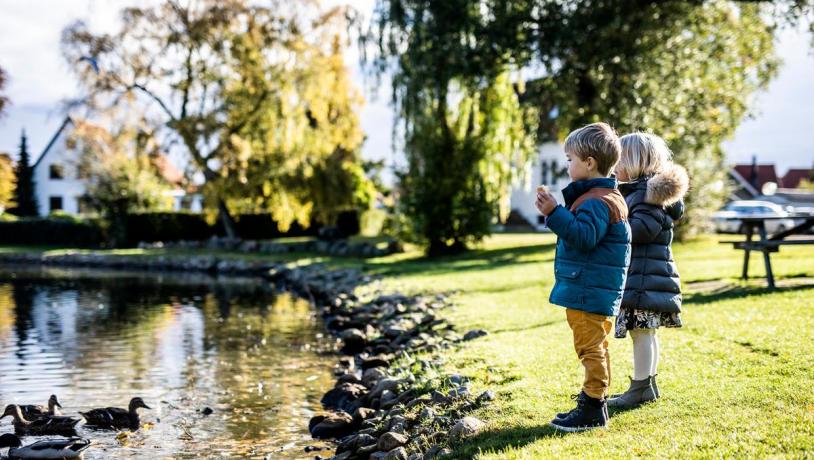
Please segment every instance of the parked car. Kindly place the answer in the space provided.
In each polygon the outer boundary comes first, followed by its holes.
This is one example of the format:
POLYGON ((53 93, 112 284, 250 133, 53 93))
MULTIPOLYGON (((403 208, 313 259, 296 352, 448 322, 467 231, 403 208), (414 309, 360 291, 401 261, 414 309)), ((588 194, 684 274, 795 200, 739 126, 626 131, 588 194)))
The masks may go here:
MULTIPOLYGON (((744 201, 733 201, 729 203, 720 210, 713 214, 716 231, 720 233, 746 233, 743 225, 739 218, 744 217, 786 217, 790 215, 784 208, 772 202, 764 201, 742 200, 744 201)), ((793 227, 796 225, 795 220, 791 218, 785 218, 783 219, 773 219, 765 221, 766 229, 768 233, 776 233, 784 231, 793 227)))

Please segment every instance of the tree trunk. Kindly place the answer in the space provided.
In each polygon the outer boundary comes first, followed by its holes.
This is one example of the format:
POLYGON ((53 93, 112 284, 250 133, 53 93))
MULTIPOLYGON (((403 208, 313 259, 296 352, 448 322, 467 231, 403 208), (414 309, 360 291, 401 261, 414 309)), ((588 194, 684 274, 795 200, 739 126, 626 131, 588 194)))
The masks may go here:
POLYGON ((220 221, 223 226, 227 238, 231 239, 235 239, 239 236, 237 234, 235 220, 231 215, 225 202, 222 198, 218 198, 218 217, 220 221))

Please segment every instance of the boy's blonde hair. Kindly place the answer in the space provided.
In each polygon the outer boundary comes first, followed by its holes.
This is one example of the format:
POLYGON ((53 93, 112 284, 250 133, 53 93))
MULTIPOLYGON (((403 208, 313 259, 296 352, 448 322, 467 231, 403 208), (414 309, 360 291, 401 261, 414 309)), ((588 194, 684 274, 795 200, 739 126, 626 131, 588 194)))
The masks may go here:
POLYGON ((621 152, 620 140, 614 129, 606 123, 593 123, 572 131, 565 140, 564 147, 565 151, 574 154, 584 161, 591 156, 597 163, 598 173, 608 176, 620 158, 621 152))
POLYGON ((672 153, 666 143, 661 137, 649 133, 635 132, 621 137, 622 154, 618 167, 627 174, 629 180, 634 180, 644 176, 650 176, 660 172, 671 162, 672 153))

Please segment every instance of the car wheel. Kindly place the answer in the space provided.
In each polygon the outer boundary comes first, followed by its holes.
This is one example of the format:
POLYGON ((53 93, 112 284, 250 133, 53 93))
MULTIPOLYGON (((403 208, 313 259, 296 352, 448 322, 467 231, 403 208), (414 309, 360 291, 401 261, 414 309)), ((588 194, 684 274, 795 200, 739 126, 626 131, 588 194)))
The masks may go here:
POLYGON ((784 225, 780 225, 776 228, 775 233, 781 233, 785 231, 786 231, 786 227, 784 225))

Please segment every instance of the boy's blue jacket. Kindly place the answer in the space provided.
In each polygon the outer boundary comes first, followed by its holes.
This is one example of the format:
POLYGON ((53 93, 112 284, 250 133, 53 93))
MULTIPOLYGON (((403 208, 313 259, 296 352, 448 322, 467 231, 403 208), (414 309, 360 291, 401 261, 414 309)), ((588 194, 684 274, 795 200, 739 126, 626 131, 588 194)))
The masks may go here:
POLYGON ((613 316, 618 313, 625 285, 627 269, 630 262, 631 245, 630 228, 627 221, 627 208, 624 199, 618 191, 616 179, 612 177, 574 181, 563 190, 566 207, 558 205, 546 220, 546 224, 558 237, 555 260, 555 284, 549 298, 550 303, 591 313, 613 316))

